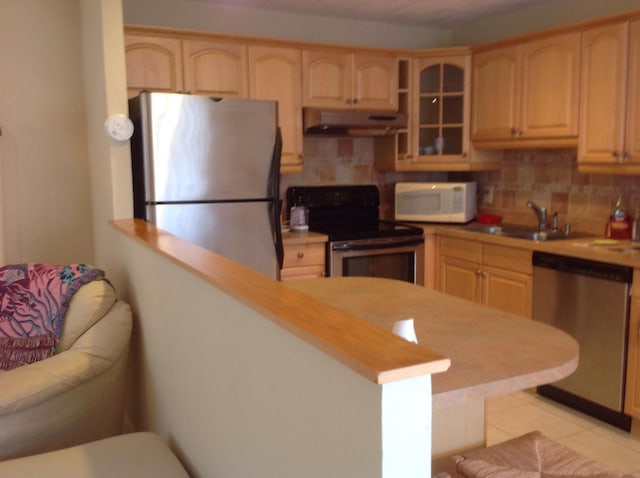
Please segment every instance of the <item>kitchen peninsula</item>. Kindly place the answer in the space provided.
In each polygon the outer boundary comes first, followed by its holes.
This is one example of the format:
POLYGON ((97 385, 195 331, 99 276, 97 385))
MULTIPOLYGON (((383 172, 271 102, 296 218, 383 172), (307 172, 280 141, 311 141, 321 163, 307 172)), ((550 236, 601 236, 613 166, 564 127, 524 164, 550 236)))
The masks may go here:
MULTIPOLYGON (((140 220, 120 220, 113 223, 126 237, 140 243, 160 260, 169 260, 185 273, 199 277, 208 284, 207 295, 219 290, 260 314, 264 322, 272 322, 366 379, 369 395, 380 386, 385 397, 385 387, 422 382, 411 382, 431 374, 431 379, 410 392, 422 396, 425 390, 433 390, 434 456, 450 454, 461 447, 480 446, 484 443, 484 398, 530 387, 559 379, 571 373, 577 366, 577 344, 568 335, 546 326, 400 281, 363 278, 312 279, 284 284, 267 278, 233 262, 162 231, 140 220), (394 321, 414 316, 420 345, 411 344, 390 333, 394 321), (461 419, 470 433, 462 433, 461 419)), ((330 403, 323 398, 323 405, 315 412, 323 421, 339 419, 340 426, 348 426, 349 420, 330 411, 330 403)), ((246 341, 254 342, 261 337, 250 333, 238 345, 248 354, 246 341)), ((195 322, 201 328, 215 318, 206 313, 206 322, 195 322)), ((262 409, 271 402, 262 400, 262 395, 255 397, 262 409)), ((349 374, 353 383, 362 383, 357 375, 349 374)), ((413 410, 430 410, 431 406, 423 404, 413 410)), ((297 406, 304 400, 298 391, 295 402, 297 406)), ((360 402, 359 410, 349 409, 352 414, 366 410, 360 402)), ((225 343, 236 338, 226 335, 220 339, 225 343)), ((266 355, 261 355, 263 363, 272 359, 266 355)), ((306 364, 298 355, 294 362, 306 364)), ((279 387, 292 386, 289 382, 282 382, 279 387)), ((163 324, 162 331, 173 324, 163 324)), ((275 379, 266 377, 267 385, 275 379)))
POLYGON ((433 410, 433 459, 446 461, 448 456, 461 450, 485 445, 484 398, 512 392, 559 380, 571 374, 578 366, 578 345, 569 335, 540 323, 518 317, 435 291, 401 281, 371 278, 343 277, 292 282, 289 286, 310 296, 391 331, 395 321, 413 317, 419 345, 441 353, 451 359, 451 366, 447 372, 432 376, 433 410))

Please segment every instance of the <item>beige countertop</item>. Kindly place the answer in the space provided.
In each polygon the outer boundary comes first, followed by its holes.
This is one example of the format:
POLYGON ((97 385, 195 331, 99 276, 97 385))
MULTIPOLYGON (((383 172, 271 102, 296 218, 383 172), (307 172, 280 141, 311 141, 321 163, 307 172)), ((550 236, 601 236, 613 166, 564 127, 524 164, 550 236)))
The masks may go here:
POLYGON ((414 317, 419 345, 410 344, 416 348, 425 347, 450 358, 451 366, 447 372, 432 376, 434 409, 441 408, 491 396, 503 394, 555 381, 565 377, 574 371, 578 364, 578 346, 575 340, 566 333, 541 323, 522 318, 422 287, 396 280, 351 277, 292 281, 288 286, 390 331, 395 321, 414 317))
MULTIPOLYGON (((477 240, 485 243, 502 245, 534 251, 541 251, 622 265, 636 268, 640 268, 640 242, 634 242, 627 240, 621 240, 616 243, 602 242, 603 236, 562 240, 544 241, 533 241, 469 231, 466 226, 446 225, 439 225, 414 223, 414 225, 422 226, 426 233, 477 240)), ((297 232, 291 231, 283 233, 283 244, 288 245, 294 245, 325 242, 329 239, 326 235, 314 232, 297 232)))

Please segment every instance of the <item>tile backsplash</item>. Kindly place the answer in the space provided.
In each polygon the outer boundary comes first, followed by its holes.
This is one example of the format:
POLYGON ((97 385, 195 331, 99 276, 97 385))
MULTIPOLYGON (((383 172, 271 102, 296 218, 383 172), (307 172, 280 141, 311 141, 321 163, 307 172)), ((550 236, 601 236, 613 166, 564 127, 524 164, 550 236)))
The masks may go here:
POLYGON ((377 184, 381 194, 380 217, 393 219, 393 188, 395 183, 401 181, 459 181, 478 180, 478 203, 480 212, 500 214, 505 222, 532 225, 536 224, 535 214, 525 206, 529 199, 546 208, 550 219, 554 212, 558 212, 560 228, 569 223, 575 231, 602 234, 617 197, 623 195, 625 204, 630 215, 640 208, 640 177, 629 176, 593 175, 578 173, 576 165, 576 151, 572 149, 544 150, 512 150, 503 152, 502 170, 473 173, 404 173, 380 172, 374 169, 374 141, 370 138, 338 138, 305 136, 304 141, 304 167, 302 173, 282 175, 280 196, 284 198, 287 187, 295 185, 377 184), (486 203, 484 193, 489 188, 493 192, 491 200, 486 203))
POLYGON ((304 155, 304 164, 303 171, 298 174, 287 174, 281 176, 281 197, 284 198, 286 190, 289 186, 297 185, 323 185, 374 184, 378 186, 381 196, 380 217, 388 219, 393 219, 393 192, 395 183, 401 181, 447 181, 447 173, 396 173, 380 172, 374 169, 374 140, 369 137, 347 137, 341 138, 305 136, 303 145, 304 155))
POLYGON ((560 227, 567 223, 572 225, 573 230, 598 234, 603 234, 608 218, 618 196, 622 195, 628 211, 632 216, 636 208, 640 209, 640 177, 630 176, 594 175, 578 173, 576 163, 576 150, 570 149, 558 150, 516 150, 504 152, 502 168, 498 171, 475 173, 479 194, 479 211, 500 214, 505 222, 535 225, 536 221, 535 214, 525 206, 529 199, 546 208, 550 219, 554 212, 558 212, 560 227), (484 200, 484 193, 488 188, 493 188, 493 197, 488 205, 484 200))

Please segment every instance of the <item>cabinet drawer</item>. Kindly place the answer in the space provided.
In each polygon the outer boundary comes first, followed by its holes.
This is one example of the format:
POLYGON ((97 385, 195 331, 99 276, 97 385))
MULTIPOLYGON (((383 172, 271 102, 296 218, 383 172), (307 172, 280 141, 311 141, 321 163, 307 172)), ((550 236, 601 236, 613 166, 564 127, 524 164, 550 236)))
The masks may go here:
POLYGON ((280 280, 284 282, 284 281, 313 278, 319 278, 324 277, 325 274, 324 265, 313 265, 311 266, 294 267, 290 268, 282 269, 281 272, 280 280))
POLYGON ((323 243, 316 244, 310 244, 290 245, 286 246, 284 255, 283 268, 307 266, 318 265, 324 268, 325 254, 325 248, 323 243))
POLYGON ((526 274, 532 274, 532 255, 531 251, 527 250, 490 244, 484 244, 483 251, 483 264, 519 272, 526 274))
POLYGON ((469 261, 480 263, 482 262, 482 243, 464 239, 448 237, 440 237, 440 255, 453 257, 469 261))

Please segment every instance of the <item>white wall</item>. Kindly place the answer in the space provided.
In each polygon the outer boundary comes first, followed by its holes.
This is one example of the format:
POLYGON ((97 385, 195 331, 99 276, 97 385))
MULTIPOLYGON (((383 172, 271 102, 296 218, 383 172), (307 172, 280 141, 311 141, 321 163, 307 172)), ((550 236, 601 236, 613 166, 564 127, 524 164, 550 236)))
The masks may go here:
POLYGON ((80 32, 80 18, 77 0, 38 1, 34 0, 0 0, 0 129, 0 193, 1 241, 0 263, 33 262, 67 263, 72 262, 93 262, 94 256, 92 225, 92 199, 88 160, 87 133, 84 112, 84 87, 82 73, 82 44, 80 32))
POLYGON ((488 20, 480 21, 454 31, 452 38, 452 45, 472 45, 515 36, 582 21, 606 16, 627 11, 640 9, 640 0, 558 0, 551 2, 545 2, 520 12, 496 16, 488 20))
POLYGON ((194 477, 230 476, 255 477, 344 477, 419 478, 430 475, 431 391, 429 376, 381 386, 370 382, 178 266, 110 228, 108 219, 131 216, 130 165, 127 147, 109 143, 101 130, 107 115, 123 112, 126 104, 122 34, 122 12, 119 0, 80 0, 84 50, 87 122, 98 264, 106 269, 123 297, 131 303, 135 319, 133 352, 132 403, 127 413, 134 428, 156 431, 166 440, 194 477))
POLYGON ((138 429, 150 429, 160 434, 171 446, 194 477, 293 478, 424 478, 430 476, 431 384, 429 375, 378 386, 369 381, 249 308, 130 238, 122 236, 113 244, 127 265, 127 279, 137 320, 134 362, 138 373, 132 380, 138 405, 132 408, 131 416, 138 429))
POLYGON ((123 0, 124 18, 126 24, 135 24, 198 30, 222 33, 341 44, 396 48, 420 48, 446 46, 450 42, 451 34, 449 30, 431 29, 372 22, 359 21, 244 8, 235 6, 213 5, 203 1, 185 0, 123 0))
POLYGON ((133 217, 132 181, 129 143, 119 144, 109 141, 104 133, 104 123, 110 114, 127 114, 126 74, 122 28, 123 23, 121 0, 77 0, 82 18, 82 41, 83 49, 87 138, 89 146, 89 162, 91 170, 91 191, 93 199, 93 223, 96 264, 108 271, 109 276, 119 288, 122 297, 127 298, 127 287, 122 278, 127 265, 122 259, 118 250, 113 246, 116 233, 107 222, 112 219, 133 217))

